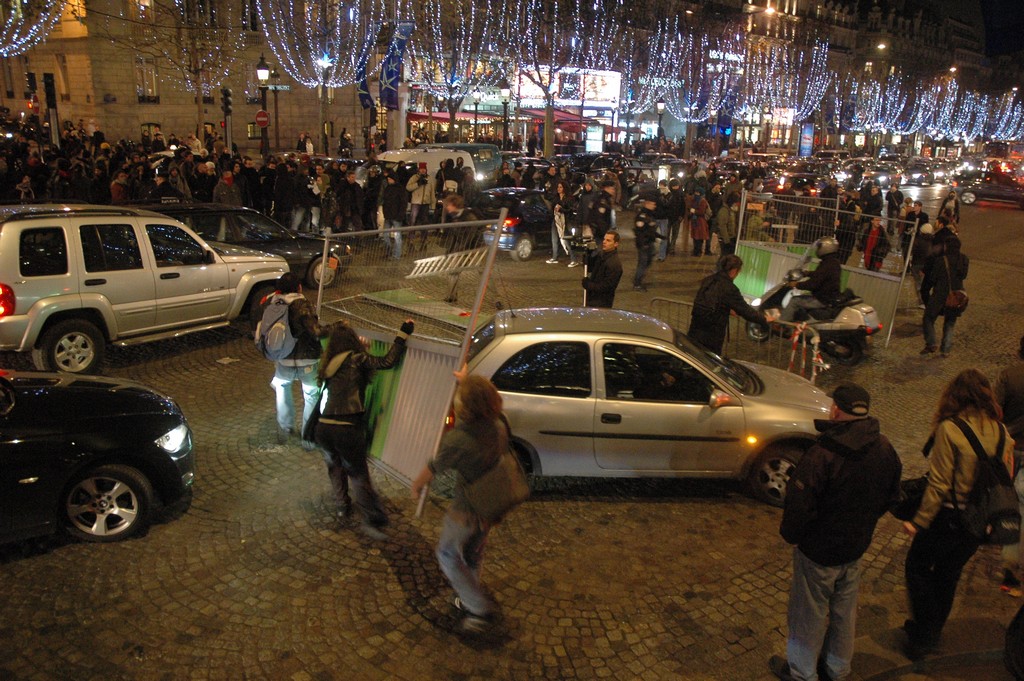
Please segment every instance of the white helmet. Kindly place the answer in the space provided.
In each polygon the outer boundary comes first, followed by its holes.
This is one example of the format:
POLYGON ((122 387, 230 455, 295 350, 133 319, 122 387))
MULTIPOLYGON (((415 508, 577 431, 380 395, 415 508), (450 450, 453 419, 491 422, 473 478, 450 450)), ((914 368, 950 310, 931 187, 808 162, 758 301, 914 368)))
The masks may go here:
POLYGON ((818 257, 838 252, 839 246, 837 239, 831 237, 827 237, 818 240, 817 244, 816 253, 818 257))

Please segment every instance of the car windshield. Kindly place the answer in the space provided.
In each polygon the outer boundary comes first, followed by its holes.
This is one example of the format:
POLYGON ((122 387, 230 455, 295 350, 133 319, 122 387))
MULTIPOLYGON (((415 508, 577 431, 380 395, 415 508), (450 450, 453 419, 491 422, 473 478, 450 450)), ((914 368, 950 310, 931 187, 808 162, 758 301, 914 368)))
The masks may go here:
POLYGON ((759 383, 753 373, 732 360, 720 357, 695 343, 684 334, 675 330, 674 337, 674 344, 688 356, 734 388, 746 394, 757 394, 759 383))
POLYGON ((494 340, 495 334, 495 322, 493 316, 489 321, 485 322, 473 335, 470 342, 466 358, 467 363, 470 361, 492 341, 494 340))

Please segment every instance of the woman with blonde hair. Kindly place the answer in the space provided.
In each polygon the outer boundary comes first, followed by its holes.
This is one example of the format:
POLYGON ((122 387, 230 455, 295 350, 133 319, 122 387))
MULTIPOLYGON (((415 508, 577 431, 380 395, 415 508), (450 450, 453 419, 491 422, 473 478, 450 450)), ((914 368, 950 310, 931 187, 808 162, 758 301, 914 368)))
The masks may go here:
POLYGON ((479 574, 485 545, 492 523, 476 514, 466 499, 462 485, 474 482, 496 465, 502 453, 507 450, 510 433, 502 412, 502 400, 491 380, 475 375, 465 375, 464 371, 455 373, 459 382, 454 401, 456 424, 442 439, 437 456, 427 464, 412 484, 412 497, 416 499, 437 473, 454 469, 458 477, 454 498, 444 518, 436 554, 441 569, 456 593, 455 606, 465 614, 460 625, 463 631, 471 633, 483 631, 492 623, 497 607, 493 600, 482 587, 479 574))
POLYGON ((958 422, 973 432, 988 457, 1000 457, 1011 471, 1013 439, 1006 436, 1001 422, 1002 414, 989 380, 976 369, 967 369, 958 374, 944 389, 933 421, 934 427, 926 452, 930 446, 930 467, 927 487, 918 510, 912 521, 904 522, 905 531, 914 538, 904 564, 911 616, 903 625, 908 638, 906 652, 911 659, 916 659, 931 651, 938 643, 941 632, 952 608, 956 587, 963 568, 979 547, 981 541, 968 531, 961 520, 959 509, 964 509, 975 481, 978 459, 966 433, 958 422))

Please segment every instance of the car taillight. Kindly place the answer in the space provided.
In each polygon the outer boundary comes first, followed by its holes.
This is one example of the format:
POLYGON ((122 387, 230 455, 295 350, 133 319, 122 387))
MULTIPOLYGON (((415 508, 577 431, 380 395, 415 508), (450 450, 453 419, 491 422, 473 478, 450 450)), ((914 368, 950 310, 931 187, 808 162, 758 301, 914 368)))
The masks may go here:
POLYGON ((522 220, 518 217, 506 217, 502 225, 502 232, 509 232, 513 228, 519 225, 522 220))
POLYGON ((13 315, 15 312, 15 303, 16 303, 14 291, 10 286, 4 284, 0 284, 0 318, 13 315))
POLYGON ((958 185, 958 181, 954 180, 951 184, 952 187, 957 187, 958 185))

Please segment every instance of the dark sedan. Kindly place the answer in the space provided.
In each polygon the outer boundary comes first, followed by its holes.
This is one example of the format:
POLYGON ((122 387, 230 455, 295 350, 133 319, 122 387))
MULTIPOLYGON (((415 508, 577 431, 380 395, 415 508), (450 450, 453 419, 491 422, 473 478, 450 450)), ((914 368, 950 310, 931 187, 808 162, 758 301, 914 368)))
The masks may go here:
POLYGON ((337 282, 336 276, 344 259, 336 247, 330 251, 326 268, 323 262, 324 239, 318 236, 295 232, 285 228, 270 218, 254 210, 216 204, 193 203, 189 204, 159 204, 142 207, 179 220, 191 228, 207 241, 238 245, 283 257, 288 263, 290 270, 302 279, 306 286, 313 289, 319 288, 321 277, 326 288, 337 282))
MULTIPOLYGON (((538 246, 545 249, 550 247, 553 213, 544 200, 542 192, 523 188, 504 188, 489 190, 482 192, 476 207, 483 218, 493 218, 498 216, 502 208, 508 209, 508 213, 500 232, 499 241, 499 249, 509 251, 512 258, 517 261, 528 260, 538 246)), ((484 234, 484 241, 489 244, 493 238, 493 231, 489 231, 484 234)))
POLYGON ((969 171, 957 175, 951 184, 964 205, 972 205, 979 201, 992 201, 1013 203, 1024 209, 1024 186, 1015 181, 1012 176, 1000 172, 980 171, 969 171))
POLYGON ((931 166, 923 163, 908 165, 903 175, 905 184, 910 185, 928 186, 935 182, 935 175, 931 166))
POLYGON ((113 542, 141 534, 151 522, 158 504, 169 505, 188 501, 194 474, 192 435, 180 408, 169 398, 131 381, 59 373, 0 372, 0 543, 44 535, 62 527, 73 536, 89 542, 113 542))

